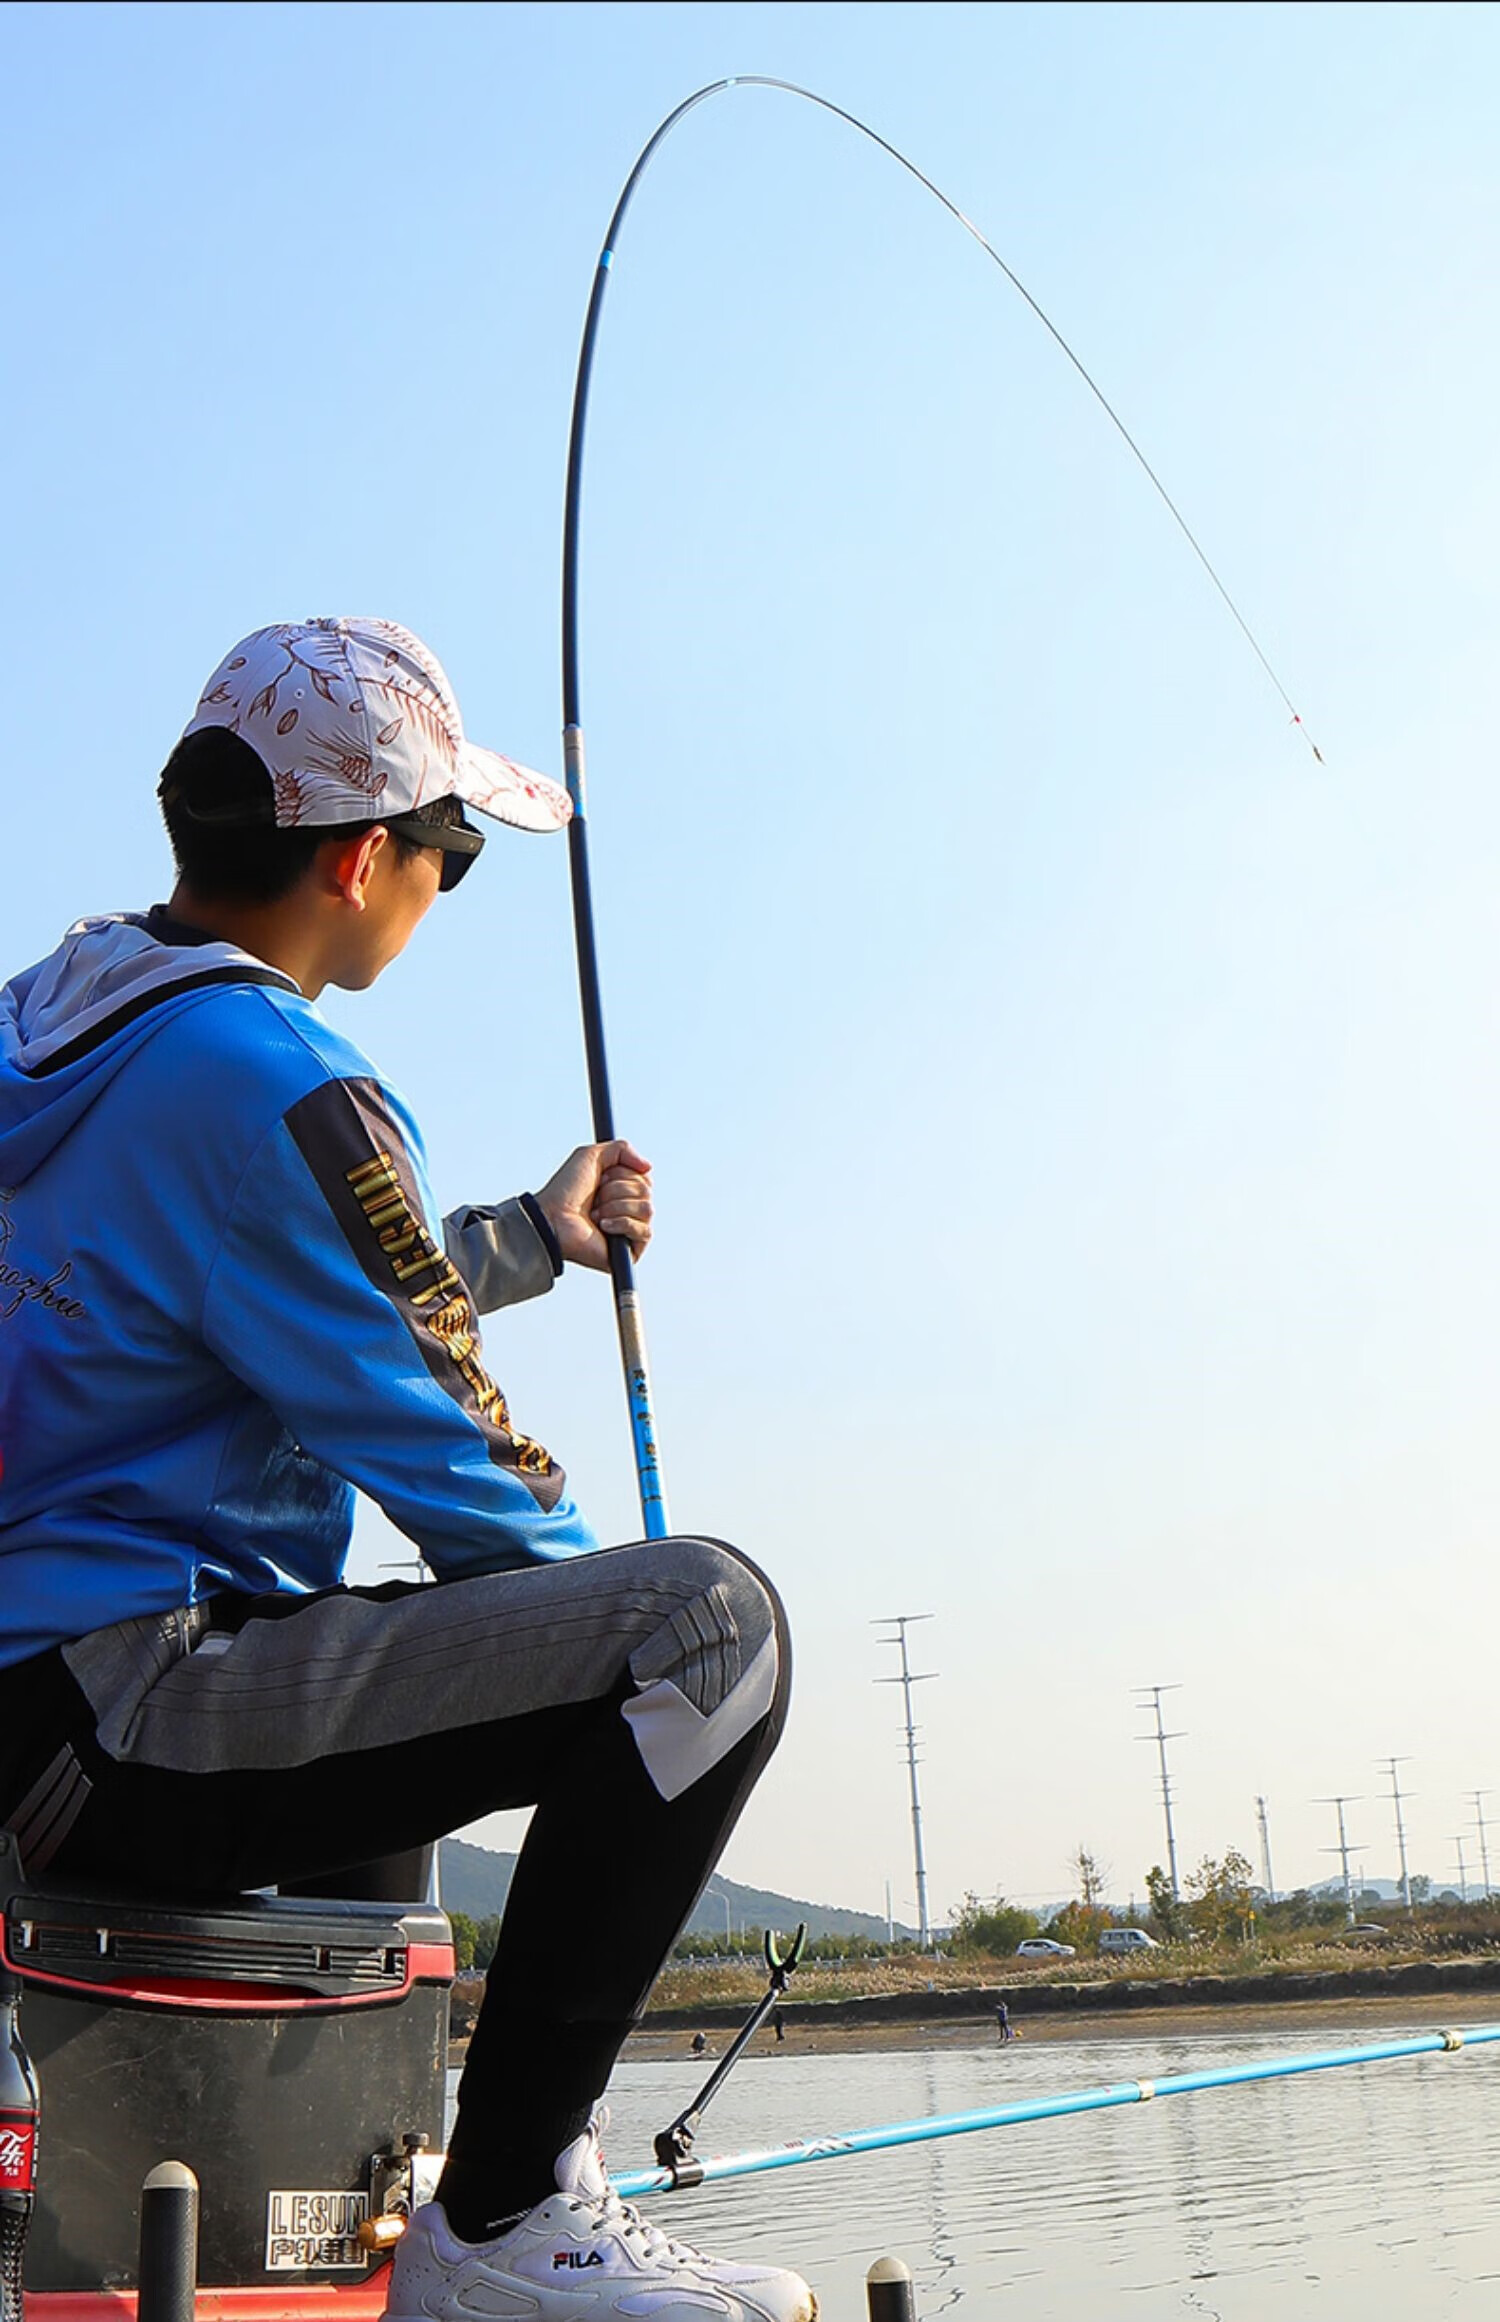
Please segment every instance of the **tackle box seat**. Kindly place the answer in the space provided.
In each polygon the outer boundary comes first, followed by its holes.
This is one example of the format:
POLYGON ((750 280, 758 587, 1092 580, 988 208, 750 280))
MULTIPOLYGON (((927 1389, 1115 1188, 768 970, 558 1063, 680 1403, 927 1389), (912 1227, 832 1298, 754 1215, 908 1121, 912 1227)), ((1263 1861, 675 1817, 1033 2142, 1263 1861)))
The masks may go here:
POLYGON ((0 1831, 0 1956, 21 1982, 20 2024, 41 2088, 38 2197, 27 2252, 27 2288, 55 2292, 134 2286, 139 2190, 147 2171, 165 2158, 187 2162, 201 2184, 200 2279, 213 2288, 354 2284, 372 2264, 356 2237, 370 2201, 372 2162, 415 2134, 437 2151, 443 2138, 452 1939, 447 1917, 432 1905, 253 1895, 175 1898, 24 1875, 11 1835, 0 1831))

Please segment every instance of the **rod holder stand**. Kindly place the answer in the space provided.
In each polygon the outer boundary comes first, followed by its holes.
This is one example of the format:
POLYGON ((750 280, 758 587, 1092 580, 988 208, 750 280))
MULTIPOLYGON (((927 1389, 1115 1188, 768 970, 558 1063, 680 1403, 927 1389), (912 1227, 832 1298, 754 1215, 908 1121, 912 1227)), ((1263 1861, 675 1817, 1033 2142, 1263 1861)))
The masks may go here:
POLYGON ((691 2155, 702 2113, 756 2033, 781 1998, 804 1953, 807 1937, 806 1923, 801 1923, 784 1950, 774 1932, 766 1930, 762 1941, 769 1985, 726 2053, 690 2105, 653 2141, 658 2166, 671 2172, 671 2190, 691 2188, 705 2181, 702 2164, 691 2155))

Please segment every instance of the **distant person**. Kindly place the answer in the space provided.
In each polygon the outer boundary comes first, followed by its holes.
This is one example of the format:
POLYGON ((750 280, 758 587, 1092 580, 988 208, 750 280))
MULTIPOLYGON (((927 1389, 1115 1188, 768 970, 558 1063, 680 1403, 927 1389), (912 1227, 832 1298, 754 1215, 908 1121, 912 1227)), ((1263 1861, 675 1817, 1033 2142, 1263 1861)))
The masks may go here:
POLYGON ((999 2038, 1002 2043, 1013 2041, 1016 2035, 1010 2021, 1008 2004, 1003 2001, 996 2006, 996 2019, 999 2038))
POLYGON ((784 2013, 779 2006, 773 2011, 772 2023, 775 2039, 778 2044, 784 2043, 786 2037, 784 2013))
POLYGON ((691 2046, 691 2051, 694 2056, 700 2058, 706 2054, 707 2043, 705 2034, 700 2030, 693 2035, 691 2046))

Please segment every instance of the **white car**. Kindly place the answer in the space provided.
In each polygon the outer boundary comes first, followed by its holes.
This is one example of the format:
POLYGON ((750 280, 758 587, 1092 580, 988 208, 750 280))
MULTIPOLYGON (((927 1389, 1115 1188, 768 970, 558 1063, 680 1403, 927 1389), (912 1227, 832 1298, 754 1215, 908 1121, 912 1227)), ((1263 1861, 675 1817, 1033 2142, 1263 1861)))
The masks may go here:
POLYGON ((1075 1947, 1046 1937, 1039 1937, 1025 1940, 1017 1948, 1016 1957, 1039 1958, 1063 1957, 1070 1958, 1076 1956, 1075 1947))

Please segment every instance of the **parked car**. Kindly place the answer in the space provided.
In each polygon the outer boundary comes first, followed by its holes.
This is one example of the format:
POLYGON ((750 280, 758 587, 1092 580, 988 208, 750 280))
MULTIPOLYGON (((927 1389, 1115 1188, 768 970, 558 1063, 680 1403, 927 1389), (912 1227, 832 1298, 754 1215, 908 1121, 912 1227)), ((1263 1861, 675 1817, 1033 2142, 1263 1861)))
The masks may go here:
POLYGON ((1383 1925, 1369 1922, 1351 1924, 1344 1932, 1348 1938, 1377 1938, 1389 1936, 1389 1929, 1383 1925))
POLYGON ((1039 1937, 1022 1941, 1017 1948, 1016 1957, 1041 1958, 1062 1957, 1071 1958, 1076 1956, 1075 1947, 1046 1937, 1039 1937))
POLYGON ((1101 1957, 1155 1949, 1160 1947, 1146 1931, 1135 1927, 1105 1928, 1099 1935, 1098 1949, 1101 1957))

